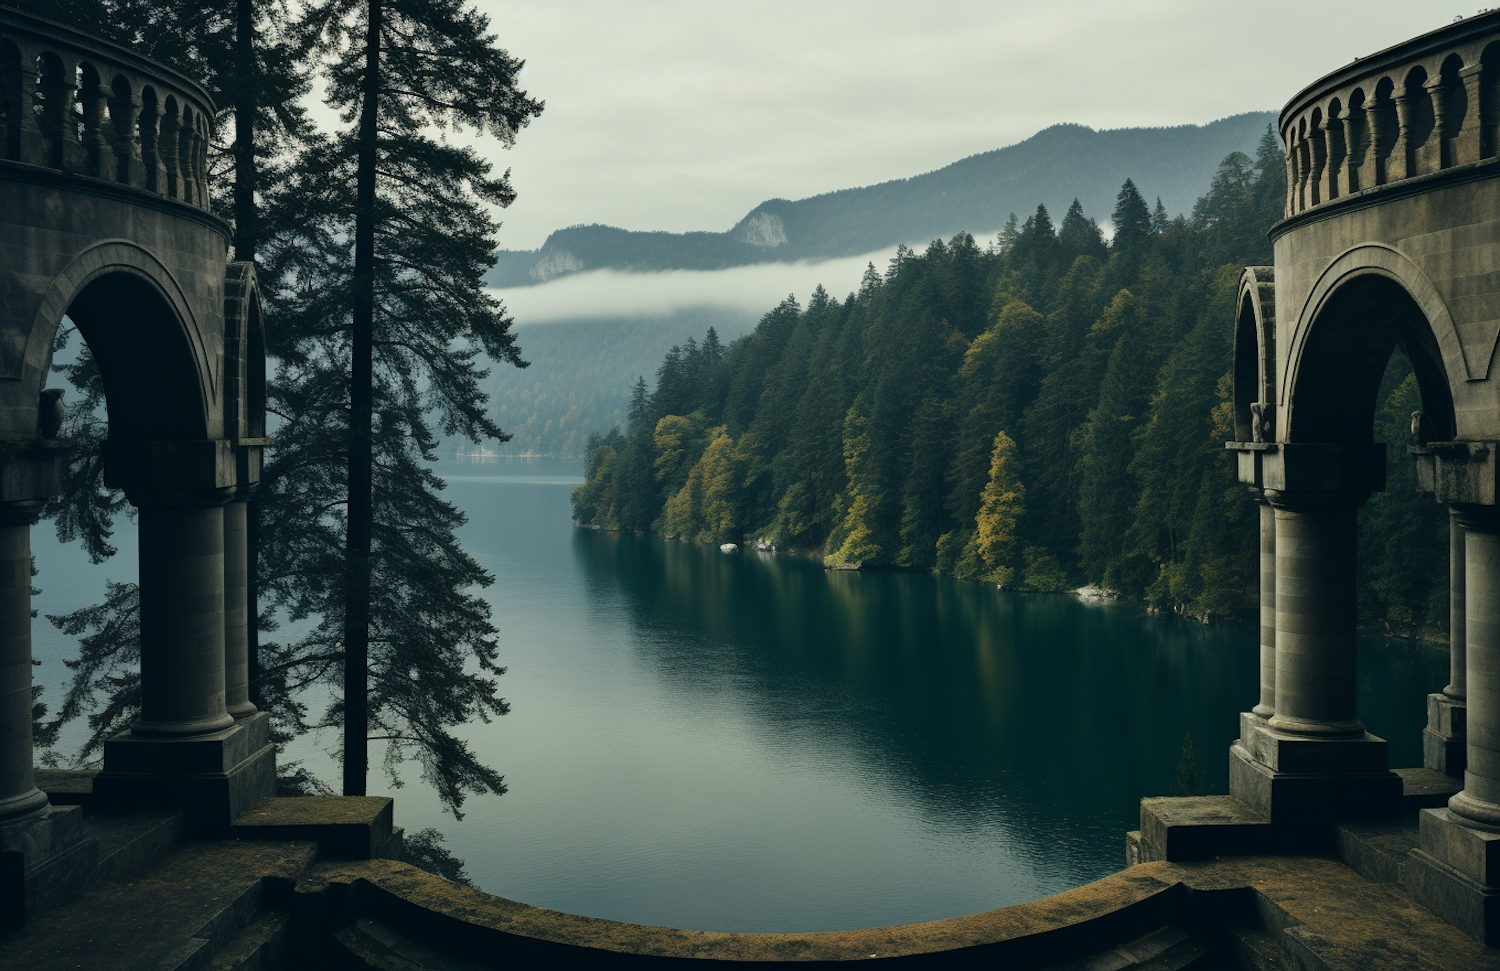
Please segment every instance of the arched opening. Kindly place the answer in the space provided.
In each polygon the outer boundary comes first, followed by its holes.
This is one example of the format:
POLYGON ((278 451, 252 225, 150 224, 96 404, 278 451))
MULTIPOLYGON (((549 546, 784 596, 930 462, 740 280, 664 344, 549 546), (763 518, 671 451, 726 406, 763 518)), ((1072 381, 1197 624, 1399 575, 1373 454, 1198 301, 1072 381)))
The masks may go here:
POLYGON ((1399 347, 1411 364, 1420 392, 1429 439, 1451 439, 1454 435, 1454 407, 1438 342, 1419 306, 1399 281, 1383 273, 1374 271, 1356 275, 1336 288, 1318 309, 1295 370, 1288 403, 1288 441, 1356 444, 1373 442, 1373 423, 1381 382, 1394 351, 1399 347))
POLYGON ((1242 295, 1236 319, 1234 337, 1233 394, 1236 441, 1252 442, 1254 433, 1251 405, 1262 400, 1259 375, 1259 355, 1256 316, 1251 296, 1247 293, 1242 295))
POLYGON ((247 417, 246 438, 263 438, 266 434, 265 422, 266 404, 266 368, 265 339, 258 290, 252 292, 247 325, 246 399, 247 417))
POLYGON ((1318 310, 1296 367, 1288 415, 1288 439, 1297 442, 1358 444, 1385 442, 1385 488, 1359 510, 1358 613, 1362 624, 1402 634, 1447 627, 1448 511, 1421 491, 1408 447, 1413 442, 1446 441, 1456 437, 1454 407, 1447 373, 1434 332, 1416 301, 1399 281, 1377 270, 1353 275, 1330 293, 1318 310))
POLYGON ((110 438, 119 441, 175 441, 200 440, 208 437, 204 398, 193 356, 174 308, 151 280, 122 268, 103 274, 85 285, 66 310, 96 360, 105 390, 110 438))

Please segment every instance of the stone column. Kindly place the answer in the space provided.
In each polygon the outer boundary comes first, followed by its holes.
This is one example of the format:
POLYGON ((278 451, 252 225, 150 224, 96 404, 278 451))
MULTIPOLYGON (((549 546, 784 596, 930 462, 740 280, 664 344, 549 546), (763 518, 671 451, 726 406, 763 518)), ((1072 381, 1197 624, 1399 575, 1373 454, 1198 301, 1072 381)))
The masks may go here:
POLYGON ((1427 700, 1428 722, 1423 734, 1424 767, 1455 777, 1463 776, 1466 759, 1466 544, 1462 510, 1457 507, 1450 507, 1450 683, 1439 693, 1429 694, 1427 700))
POLYGON ((224 547, 225 677, 226 709, 233 718, 243 718, 256 712, 257 708, 249 698, 249 630, 247 527, 247 508, 253 490, 252 486, 238 488, 224 510, 224 547))
POLYGON ((1274 507, 1262 493, 1256 500, 1259 507, 1260 535, 1260 690, 1259 701, 1251 713, 1267 720, 1275 714, 1276 698, 1276 579, 1277 575, 1276 556, 1276 521, 1274 507))
POLYGON ((137 736, 187 736, 218 731, 234 723, 225 708, 224 509, 229 490, 207 489, 174 493, 138 494, 129 497, 139 507, 139 559, 142 710, 131 731, 137 736))
POLYGON ((1299 495, 1273 492, 1269 499, 1275 508, 1276 618, 1275 714, 1269 721, 1270 727, 1291 734, 1325 736, 1360 736, 1365 728, 1356 716, 1356 513, 1369 494, 1328 492, 1299 495))
POLYGON ((1465 534, 1466 669, 1467 735, 1464 789, 1450 800, 1449 808, 1466 821, 1485 826, 1500 826, 1500 517, 1491 507, 1466 513, 1462 517, 1465 534))
POLYGON ((47 796, 35 787, 32 738, 31 576, 30 528, 42 511, 42 501, 0 502, 0 820, 13 819, 33 812, 47 805, 47 796))
POLYGON ((1442 693, 1456 700, 1464 700, 1466 696, 1466 639, 1467 635, 1466 588, 1466 546, 1465 533, 1459 509, 1450 507, 1450 683, 1442 693))
POLYGON ((1404 880, 1414 898, 1459 928, 1490 945, 1500 944, 1500 910, 1493 905, 1500 894, 1500 516, 1494 507, 1469 506, 1461 514, 1465 535, 1467 711, 1468 724, 1464 789, 1450 799, 1447 808, 1421 811, 1419 848, 1412 852, 1404 880))
POLYGON ((104 741, 104 766, 93 782, 94 803, 100 806, 168 805, 184 809, 191 831, 214 834, 275 790, 274 751, 266 713, 250 710, 237 719, 226 710, 226 589, 245 581, 225 576, 226 506, 235 496, 237 481, 233 443, 222 440, 138 442, 107 440, 105 446, 105 484, 121 488, 139 511, 141 666, 142 710, 131 730, 104 741))
POLYGON ((1269 550, 1263 533, 1263 553, 1274 553, 1273 604, 1262 604, 1274 625, 1274 689, 1266 704, 1240 716, 1241 736, 1231 748, 1230 792, 1294 842, 1309 831, 1304 827, 1337 818, 1383 815, 1399 809, 1403 783, 1388 767, 1386 742, 1366 732, 1358 717, 1356 699, 1356 512, 1372 491, 1384 488, 1384 445, 1280 443, 1263 460, 1264 496, 1271 506, 1275 549, 1269 550), (1273 708, 1270 718, 1259 716, 1260 707, 1273 708))

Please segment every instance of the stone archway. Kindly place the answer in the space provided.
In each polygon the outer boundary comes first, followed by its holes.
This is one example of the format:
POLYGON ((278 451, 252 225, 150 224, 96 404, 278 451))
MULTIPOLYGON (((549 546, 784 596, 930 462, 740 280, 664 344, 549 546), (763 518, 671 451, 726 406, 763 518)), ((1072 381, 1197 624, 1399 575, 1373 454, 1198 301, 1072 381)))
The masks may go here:
POLYGON ((1289 331, 1277 394, 1278 442, 1369 442, 1376 388, 1393 351, 1399 346, 1411 363, 1421 390, 1430 440, 1447 440, 1460 435, 1454 401, 1467 381, 1486 377, 1491 347, 1471 347, 1467 353, 1444 299, 1419 267, 1394 247, 1372 243, 1350 249, 1333 260, 1316 281, 1289 331))

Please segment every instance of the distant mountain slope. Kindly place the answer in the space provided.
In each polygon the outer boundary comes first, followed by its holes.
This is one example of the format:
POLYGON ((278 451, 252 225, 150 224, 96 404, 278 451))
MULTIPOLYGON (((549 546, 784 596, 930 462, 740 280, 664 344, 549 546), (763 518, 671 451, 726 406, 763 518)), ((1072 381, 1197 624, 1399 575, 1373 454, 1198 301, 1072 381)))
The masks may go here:
POLYGON ((604 268, 644 271, 721 268, 758 263, 856 255, 903 243, 920 243, 966 230, 980 236, 996 232, 1013 211, 1023 218, 1043 202, 1058 219, 1075 196, 1094 219, 1107 221, 1121 183, 1130 177, 1150 203, 1159 197, 1171 214, 1186 213, 1203 193, 1223 156, 1237 150, 1251 154, 1275 113, 1254 111, 1204 125, 1098 131, 1074 123, 1055 125, 1016 145, 972 156, 930 173, 861 188, 841 190, 796 201, 773 199, 760 204, 727 232, 636 232, 603 225, 575 226, 553 232, 538 251, 501 251, 487 282, 496 287, 526 286, 571 273, 604 268))
MULTIPOLYGON (((496 365, 482 386, 491 399, 492 414, 513 439, 502 446, 488 446, 501 455, 557 458, 582 462, 587 435, 625 425, 632 384, 641 376, 654 388, 656 371, 670 347, 692 339, 701 340, 709 327, 714 327, 725 344, 750 332, 759 316, 755 311, 723 308, 689 308, 652 316, 587 319, 519 326, 515 332, 529 367, 524 370, 496 365)), ((443 451, 446 458, 473 448, 451 440, 443 451)))

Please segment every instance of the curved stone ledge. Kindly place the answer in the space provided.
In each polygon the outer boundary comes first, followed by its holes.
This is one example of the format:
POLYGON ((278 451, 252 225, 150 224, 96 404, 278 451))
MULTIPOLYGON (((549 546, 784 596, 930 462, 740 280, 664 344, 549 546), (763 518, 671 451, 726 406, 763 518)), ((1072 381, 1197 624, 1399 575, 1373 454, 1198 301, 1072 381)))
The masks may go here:
POLYGON ((747 934, 685 931, 589 918, 533 907, 457 885, 409 866, 379 859, 317 865, 296 885, 297 911, 345 928, 333 934, 358 962, 372 953, 395 957, 368 963, 369 967, 407 967, 402 954, 414 954, 447 968, 530 966, 542 961, 564 961, 577 968, 654 967, 667 962, 746 967, 878 959, 907 968, 997 967, 1013 969, 1185 967, 1183 949, 1223 966, 1359 968, 1363 971, 1495 967, 1496 954, 1415 904, 1397 884, 1368 881, 1344 864, 1323 856, 1233 856, 1193 863, 1143 862, 1099 881, 1030 903, 947 920, 831 933, 747 934), (1242 960, 1246 945, 1271 964, 1242 960), (1164 941, 1178 955, 1170 962, 1159 960, 1164 941))
POLYGON ((1287 150, 1288 182, 1285 215, 1290 217, 1345 198, 1500 155, 1500 12, 1492 11, 1462 20, 1355 62, 1302 89, 1284 108, 1278 125, 1287 150))
POLYGON ((364 916, 385 922, 446 952, 473 957, 504 955, 508 961, 568 961, 570 966, 615 966, 643 956, 757 964, 927 957, 938 963, 998 962, 1003 967, 1044 967, 1106 951, 1188 917, 1190 893, 1171 864, 1143 864, 1079 888, 1029 903, 967 916, 922 923, 846 931, 793 934, 762 934, 694 931, 637 925, 569 914, 523 904, 452 883, 400 862, 370 860, 325 865, 297 887, 300 893, 332 890, 346 917, 364 916))

